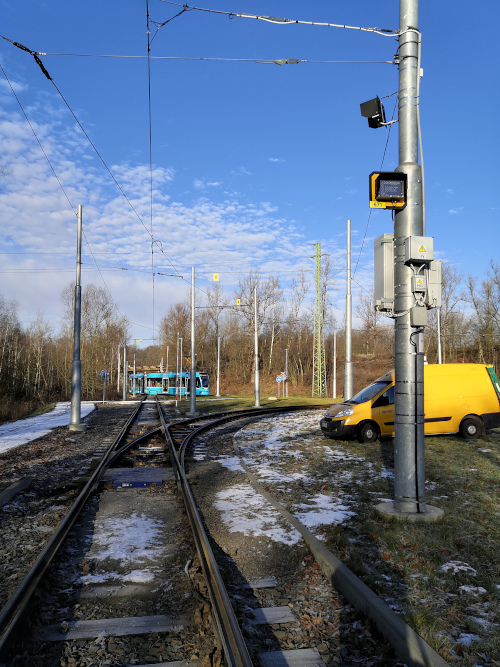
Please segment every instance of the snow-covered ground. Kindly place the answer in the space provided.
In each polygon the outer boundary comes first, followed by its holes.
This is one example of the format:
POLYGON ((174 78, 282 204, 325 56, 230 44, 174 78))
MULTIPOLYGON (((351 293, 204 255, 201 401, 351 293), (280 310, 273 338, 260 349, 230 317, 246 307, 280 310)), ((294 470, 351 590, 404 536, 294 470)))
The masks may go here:
MULTIPOLYGON (((332 459, 340 461, 336 479, 354 484, 351 473, 342 469, 342 462, 355 462, 358 468, 368 475, 375 475, 370 463, 344 448, 327 446, 319 427, 318 411, 313 411, 281 417, 272 417, 244 427, 234 435, 237 457, 221 456, 217 461, 229 469, 244 471, 241 462, 264 484, 273 484, 283 491, 290 485, 299 484, 308 501, 301 503, 296 502, 288 509, 321 540, 321 533, 315 530, 323 525, 340 525, 356 514, 356 499, 339 488, 334 497, 319 493, 306 491, 318 481, 308 470, 308 460, 315 454, 323 459, 332 459)), ((268 505, 250 484, 238 484, 218 494, 216 506, 222 513, 222 518, 231 532, 239 531, 249 535, 265 535, 275 541, 294 545, 300 538, 300 534, 285 523, 279 512, 268 505)))
MULTIPOLYGON (((45 435, 52 429, 61 426, 69 425, 71 418, 71 406, 70 402, 58 402, 53 411, 38 416, 32 417, 1 425, 0 426, 0 454, 12 448, 29 442, 45 435)), ((95 406, 94 402, 85 401, 81 403, 81 417, 82 419, 92 411, 95 406)))

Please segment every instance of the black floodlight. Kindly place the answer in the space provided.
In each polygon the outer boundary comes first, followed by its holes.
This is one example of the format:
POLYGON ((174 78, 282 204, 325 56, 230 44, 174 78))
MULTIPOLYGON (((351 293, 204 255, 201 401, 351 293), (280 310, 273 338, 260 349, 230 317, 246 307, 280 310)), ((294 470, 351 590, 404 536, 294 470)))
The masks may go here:
POLYGON ((361 115, 368 118, 369 127, 374 128, 382 127, 386 122, 384 108, 379 97, 377 97, 360 105, 361 115))
POLYGON ((397 209, 401 209, 406 205, 407 187, 407 176, 405 173, 393 172, 373 172, 369 178, 370 208, 397 209))

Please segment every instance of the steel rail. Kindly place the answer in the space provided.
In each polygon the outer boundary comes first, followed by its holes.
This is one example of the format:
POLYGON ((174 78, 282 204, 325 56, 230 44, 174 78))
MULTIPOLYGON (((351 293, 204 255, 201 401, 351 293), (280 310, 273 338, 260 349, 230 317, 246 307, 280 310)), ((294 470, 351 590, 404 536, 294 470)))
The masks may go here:
POLYGON ((227 422, 254 417, 261 418, 275 414, 282 414, 288 412, 299 412, 311 410, 323 410, 328 406, 315 404, 317 405, 298 406, 252 409, 230 412, 215 413, 204 417, 199 417, 176 423, 173 427, 181 424, 194 423, 198 421, 205 421, 213 417, 214 420, 201 426, 197 429, 195 429, 187 436, 183 440, 180 447, 180 452, 181 464, 184 466, 185 453, 193 438, 206 431, 221 425, 227 422))
POLYGON ((5 657, 13 630, 26 611, 31 598, 52 560, 78 517, 89 497, 95 484, 104 470, 109 466, 114 451, 125 435, 128 429, 140 410, 145 399, 144 397, 125 424, 118 435, 110 446, 93 473, 64 518, 51 536, 40 554, 21 583, 0 612, 0 657, 5 657))
POLYGON ((165 434, 169 447, 173 464, 178 470, 178 485, 183 497, 198 553, 207 582, 208 589, 213 615, 225 657, 227 667, 252 667, 253 665, 223 581, 200 516, 197 507, 196 503, 177 453, 170 429, 166 424, 161 410, 159 410, 165 434))
POLYGON ((212 610, 228 667, 250 667, 252 663, 242 634, 213 553, 184 470, 184 456, 187 446, 196 435, 229 421, 252 417, 260 418, 266 416, 292 411, 302 411, 310 409, 324 409, 324 405, 303 406, 255 409, 216 413, 189 419, 167 426, 160 410, 166 438, 171 448, 172 459, 179 471, 179 486, 182 493, 195 539, 197 549, 207 581, 212 610), (207 422, 183 438, 178 454, 172 435, 176 427, 192 425, 200 421, 207 422))

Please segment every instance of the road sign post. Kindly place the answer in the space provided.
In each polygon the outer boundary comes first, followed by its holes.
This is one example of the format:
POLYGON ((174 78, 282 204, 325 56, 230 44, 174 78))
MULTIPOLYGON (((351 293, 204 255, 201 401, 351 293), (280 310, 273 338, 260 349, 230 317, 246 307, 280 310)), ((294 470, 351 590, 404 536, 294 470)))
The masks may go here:
POLYGON ((107 380, 108 372, 107 370, 102 370, 100 374, 102 379, 103 379, 103 398, 102 402, 104 405, 105 400, 106 380, 107 380))
POLYGON ((282 380, 281 374, 276 377, 276 381, 278 384, 278 399, 280 395, 280 387, 282 380))

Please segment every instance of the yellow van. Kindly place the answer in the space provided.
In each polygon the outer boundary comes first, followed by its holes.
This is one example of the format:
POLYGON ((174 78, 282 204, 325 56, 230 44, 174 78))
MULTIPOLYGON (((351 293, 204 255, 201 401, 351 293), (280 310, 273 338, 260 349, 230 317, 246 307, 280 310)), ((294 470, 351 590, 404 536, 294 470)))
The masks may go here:
MULTIPOLYGON (((500 426, 500 386, 493 366, 481 364, 430 364, 424 366, 424 425, 425 434, 459 433, 465 438, 479 438, 486 430, 500 426)), ((343 403, 331 406, 321 421, 321 429, 326 436, 340 439, 357 438, 359 442, 375 442, 378 438, 394 437, 394 371, 390 371, 353 397, 343 403)))

